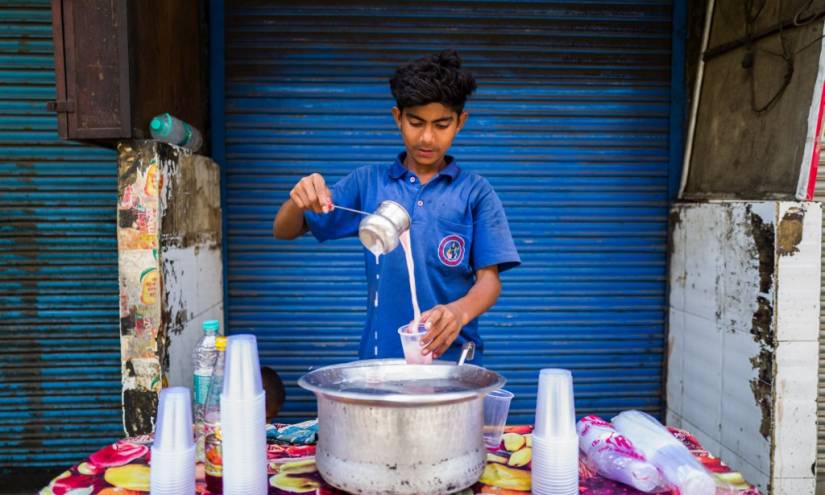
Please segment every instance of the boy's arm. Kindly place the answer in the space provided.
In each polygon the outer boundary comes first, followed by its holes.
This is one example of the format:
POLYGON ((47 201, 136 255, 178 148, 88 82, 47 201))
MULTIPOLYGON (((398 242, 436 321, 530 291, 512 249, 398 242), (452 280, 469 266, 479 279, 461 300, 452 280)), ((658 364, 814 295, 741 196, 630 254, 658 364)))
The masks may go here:
POLYGON ((308 229, 304 215, 304 211, 311 210, 317 213, 329 213, 331 202, 331 195, 323 177, 319 174, 315 173, 300 180, 293 188, 290 193, 290 197, 280 208, 273 222, 273 235, 277 238, 283 240, 292 240, 306 233, 308 229))
POLYGON ((437 305, 422 315, 422 321, 428 326, 428 331, 423 340, 426 344, 422 353, 426 355, 431 352, 436 359, 446 351, 458 336, 462 327, 485 312, 494 305, 501 291, 501 284, 498 271, 498 264, 480 269, 476 273, 476 281, 465 296, 446 305, 437 305))
POLYGON ((287 199, 281 206, 273 222, 273 234, 275 238, 282 240, 291 240, 301 236, 309 230, 304 217, 304 210, 296 205, 291 199, 287 199))

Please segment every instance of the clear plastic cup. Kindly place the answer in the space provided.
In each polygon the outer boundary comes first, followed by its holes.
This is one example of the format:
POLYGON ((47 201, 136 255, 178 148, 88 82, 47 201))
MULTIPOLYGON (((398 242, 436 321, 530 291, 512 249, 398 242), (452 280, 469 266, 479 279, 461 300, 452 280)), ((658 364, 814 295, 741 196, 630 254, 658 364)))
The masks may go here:
POLYGON ((535 495, 579 495, 579 485, 578 478, 572 481, 567 481, 563 483, 558 483, 546 482, 542 480, 533 478, 531 494, 535 495))
POLYGON ((577 466, 579 450, 569 449, 565 449, 558 446, 553 446, 551 451, 535 445, 532 448, 533 452, 532 461, 534 467, 543 472, 559 472, 562 470, 577 466))
POLYGON ((227 394, 225 388, 221 398, 223 477, 223 493, 243 495, 247 494, 252 495, 265 494, 268 486, 267 467, 267 451, 265 427, 265 394, 261 392, 254 396, 238 398, 227 394))
POLYGON ((152 495, 190 494, 195 492, 195 447, 193 435, 191 409, 191 401, 189 389, 184 387, 174 387, 161 390, 160 394, 154 441, 151 450, 150 477, 150 487, 152 495))
POLYGON ((544 437, 533 435, 532 440, 532 456, 531 473, 533 488, 533 493, 558 495, 567 494, 573 495, 578 493, 579 451, 577 437, 550 439, 544 437))
POLYGON ((170 495, 193 494, 195 490, 195 480, 196 476, 195 465, 195 445, 183 451, 164 452, 152 447, 150 467, 150 495, 170 495))
POLYGON ((539 378, 535 425, 533 436, 557 439, 575 437, 577 436, 572 376, 570 370, 546 368, 541 370, 539 378))
POLYGON ((509 412, 510 405, 513 398, 514 394, 506 390, 501 389, 490 392, 484 399, 483 407, 484 411, 484 424, 483 433, 485 446, 488 448, 496 448, 500 446, 503 431, 509 412))
POLYGON ((225 370, 222 396, 241 399, 253 399, 263 392, 261 373, 256 339, 254 335, 246 334, 240 334, 228 337, 225 361, 225 370))
POLYGON ((427 329, 423 323, 418 325, 418 332, 410 332, 410 325, 406 325, 399 328, 398 331, 400 337, 405 358, 407 364, 432 364, 432 354, 422 355, 421 339, 427 333, 427 329))
POLYGON ((190 393, 187 387, 172 387, 161 390, 159 400, 156 422, 156 428, 153 446, 160 451, 170 452, 187 450, 194 445, 192 422, 190 393))

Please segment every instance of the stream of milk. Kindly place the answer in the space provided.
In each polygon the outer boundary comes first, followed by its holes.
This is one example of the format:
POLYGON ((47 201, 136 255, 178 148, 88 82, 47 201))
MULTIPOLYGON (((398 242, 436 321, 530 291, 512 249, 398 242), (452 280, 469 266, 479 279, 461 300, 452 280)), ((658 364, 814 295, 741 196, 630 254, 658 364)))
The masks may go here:
POLYGON ((400 235, 399 239, 405 254, 406 261, 411 295, 411 300, 413 308, 414 317, 409 329, 411 333, 417 333, 420 320, 421 320, 421 314, 418 302, 415 280, 414 269, 414 262, 412 252, 410 237, 410 230, 407 230, 400 235))

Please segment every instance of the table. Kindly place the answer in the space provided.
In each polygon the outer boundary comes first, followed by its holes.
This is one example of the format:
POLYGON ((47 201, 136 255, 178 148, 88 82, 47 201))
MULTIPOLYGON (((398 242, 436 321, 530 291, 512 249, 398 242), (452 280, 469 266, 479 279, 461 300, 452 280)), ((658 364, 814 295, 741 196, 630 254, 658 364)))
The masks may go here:
MULTIPOLYGON (((40 491, 40 495, 140 495, 148 492, 151 436, 124 439, 103 448, 84 461, 61 474, 40 491)), ((340 495, 344 493, 325 484, 315 469, 314 462, 315 446, 269 443, 268 450, 270 482, 269 495, 292 495, 299 493, 322 495, 340 495)), ((529 493, 530 465, 515 467, 506 465, 511 454, 502 444, 499 450, 488 453, 488 461, 482 480, 470 489, 465 490, 459 495, 524 495, 529 493)), ((745 482, 740 474, 734 472, 718 459, 710 455, 691 434, 685 431, 671 428, 671 432, 718 478, 733 486, 734 490, 726 490, 725 495, 760 495, 759 491, 745 482)), ((580 493, 588 495, 642 495, 638 491, 599 476, 582 463, 580 467, 580 493)), ((525 443, 532 430, 531 426, 508 426, 504 432, 523 436, 525 443)), ((199 464, 197 490, 199 494, 210 495, 205 486, 203 466, 199 464)), ((519 443, 519 438, 509 438, 519 443)))

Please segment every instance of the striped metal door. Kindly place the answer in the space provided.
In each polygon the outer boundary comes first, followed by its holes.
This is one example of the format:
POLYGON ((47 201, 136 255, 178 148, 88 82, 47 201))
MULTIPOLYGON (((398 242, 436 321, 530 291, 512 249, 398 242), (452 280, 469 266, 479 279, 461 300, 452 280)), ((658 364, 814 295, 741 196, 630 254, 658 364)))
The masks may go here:
MULTIPOLYGON (((820 302, 821 306, 819 340, 819 355, 817 413, 817 431, 818 435, 817 446, 816 471, 817 478, 816 483, 816 495, 825 495, 825 249, 823 249, 821 260, 822 273, 821 278, 821 291, 820 302)), ((820 202, 825 202, 825 154, 821 154, 818 169, 813 200, 820 202)), ((823 241, 825 241, 825 219, 823 219, 823 241)), ((820 135, 821 147, 825 144, 825 139, 820 135)))
POLYGON ((38 470, 51 471, 73 464, 106 443, 122 436, 116 239, 115 234, 117 183, 114 152, 58 140, 56 116, 46 110, 46 102, 55 98, 50 0, 11 0, 0 6, 0 265, 0 469, 0 479, 36 477, 38 470))
MULTIPOLYGON (((315 2, 298 6, 292 2, 234 2, 226 7, 225 165, 228 230, 229 331, 257 333, 263 361, 285 374, 290 385, 311 367, 354 359, 367 305, 362 253, 356 239, 318 245, 309 235, 292 243, 272 239, 272 219, 294 182, 309 172, 320 172, 333 182, 359 165, 390 162, 403 146, 389 112, 393 104, 387 82, 397 64, 445 48, 457 48, 481 88, 466 106, 471 118, 451 149, 463 167, 487 176, 503 200, 524 265, 503 275, 504 292, 496 307, 481 319, 481 332, 487 343, 486 365, 504 374, 516 396, 510 421, 532 422, 538 369, 561 366, 574 370, 578 411, 611 414, 629 407, 661 412, 666 280, 666 243, 670 140, 671 1, 629 1, 479 2, 315 2)), ((314 415, 314 399, 292 386, 284 414, 286 420, 314 415)))

